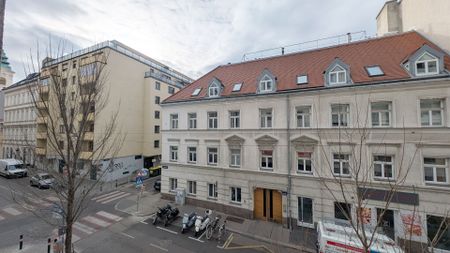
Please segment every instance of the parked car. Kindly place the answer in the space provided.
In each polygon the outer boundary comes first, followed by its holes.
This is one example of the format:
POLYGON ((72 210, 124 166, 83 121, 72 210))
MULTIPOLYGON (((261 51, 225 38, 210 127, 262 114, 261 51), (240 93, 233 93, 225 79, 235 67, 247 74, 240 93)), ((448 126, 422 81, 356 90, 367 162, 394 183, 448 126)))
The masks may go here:
POLYGON ((153 186, 156 191, 160 191, 161 189, 161 180, 159 179, 155 181, 153 186))
POLYGON ((14 159, 1 159, 0 162, 0 175, 1 175, 7 178, 23 177, 27 177, 28 173, 28 172, 24 165, 22 161, 14 159))
POLYGON ((47 173, 40 173, 30 178, 30 185, 32 186, 36 186, 40 189, 45 188, 49 188, 53 186, 55 181, 55 180, 52 176, 47 173))

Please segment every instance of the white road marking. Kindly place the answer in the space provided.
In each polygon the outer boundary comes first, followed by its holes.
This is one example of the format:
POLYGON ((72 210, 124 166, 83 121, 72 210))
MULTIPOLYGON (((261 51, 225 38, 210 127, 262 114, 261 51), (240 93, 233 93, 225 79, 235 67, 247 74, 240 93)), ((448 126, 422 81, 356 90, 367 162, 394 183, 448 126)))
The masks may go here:
POLYGON ((76 229, 88 234, 92 234, 92 233, 96 232, 96 229, 90 227, 86 225, 79 222, 75 222, 73 225, 76 229))
POLYGON ((96 202, 100 202, 108 200, 117 196, 119 196, 125 194, 125 192, 117 192, 115 193, 110 195, 102 198, 97 199, 96 202))
POLYGON ((98 225, 102 227, 106 227, 112 224, 112 223, 107 222, 91 216, 87 216, 82 219, 85 220, 94 224, 98 225))
POLYGON ((168 252, 168 249, 166 249, 158 245, 156 245, 152 243, 150 243, 150 246, 152 246, 166 252, 168 252))
POLYGON ((100 212, 97 212, 97 215, 104 217, 110 220, 116 221, 117 222, 123 219, 122 218, 122 217, 112 214, 102 211, 98 211, 100 212))
POLYGON ((11 215, 16 216, 21 214, 23 213, 14 208, 10 207, 9 208, 5 208, 4 207, 3 212, 5 212, 11 215))
POLYGON ((168 232, 173 234, 177 234, 179 233, 174 231, 161 227, 157 226, 158 229, 168 232))
POLYGON ((105 204, 116 200, 127 196, 131 194, 132 193, 125 193, 125 194, 118 196, 114 198, 110 199, 106 201, 101 202, 101 204, 105 204))
POLYGON ((2 216, 0 216, 0 221, 4 219, 4 217, 2 216))
POLYGON ((58 202, 61 200, 57 197, 53 196, 50 196, 46 198, 45 199, 52 202, 58 202))
POLYGON ((109 196, 119 192, 119 191, 116 190, 116 191, 111 192, 106 194, 100 195, 93 198, 90 200, 95 200, 109 196))
POLYGON ((123 232, 120 233, 125 236, 130 238, 134 239, 136 238, 132 236, 123 232))
POLYGON ((140 223, 147 224, 148 225, 150 223, 148 223, 143 220, 144 221, 140 221, 140 223))
POLYGON ((80 237, 74 234, 72 234, 72 242, 76 242, 81 239, 80 237))
POLYGON ((191 237, 187 237, 190 239, 201 242, 202 243, 204 243, 204 241, 194 237, 189 236, 191 237))

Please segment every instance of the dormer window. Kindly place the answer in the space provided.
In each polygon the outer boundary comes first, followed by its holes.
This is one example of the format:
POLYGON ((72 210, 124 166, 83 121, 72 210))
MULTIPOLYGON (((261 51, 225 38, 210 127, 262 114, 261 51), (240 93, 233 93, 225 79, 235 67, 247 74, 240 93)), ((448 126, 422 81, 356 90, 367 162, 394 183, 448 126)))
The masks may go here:
POLYGON ((267 75, 266 75, 261 79, 260 84, 260 92, 271 92, 273 89, 273 82, 272 78, 267 75))
POLYGON ((422 55, 422 56, 418 58, 415 65, 416 69, 416 74, 417 76, 426 75, 438 74, 439 72, 438 62, 438 58, 437 58, 426 52, 422 55))
POLYGON ((220 85, 214 82, 214 83, 211 84, 208 90, 208 96, 211 97, 218 97, 220 92, 220 85))
POLYGON ((347 82, 346 77, 346 70, 342 67, 338 65, 336 65, 329 73, 329 84, 344 84, 347 82))

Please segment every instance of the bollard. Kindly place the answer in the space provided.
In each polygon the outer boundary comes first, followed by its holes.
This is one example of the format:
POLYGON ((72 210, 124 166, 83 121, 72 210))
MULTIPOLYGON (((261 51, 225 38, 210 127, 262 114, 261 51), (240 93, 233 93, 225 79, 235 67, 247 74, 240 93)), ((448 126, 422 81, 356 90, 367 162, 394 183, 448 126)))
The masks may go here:
POLYGON ((118 185, 118 180, 116 178, 115 182, 115 186, 117 189, 118 185))
POLYGON ((47 253, 51 253, 51 238, 48 238, 48 244, 47 249, 47 253))
POLYGON ((20 235, 19 238, 19 250, 22 250, 23 246, 23 235, 20 235))

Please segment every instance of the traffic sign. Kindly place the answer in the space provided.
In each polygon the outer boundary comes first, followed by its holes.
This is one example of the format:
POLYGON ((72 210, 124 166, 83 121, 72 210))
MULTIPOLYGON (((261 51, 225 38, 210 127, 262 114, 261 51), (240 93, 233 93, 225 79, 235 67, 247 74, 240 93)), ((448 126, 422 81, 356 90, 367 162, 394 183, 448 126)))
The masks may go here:
POLYGON ((142 177, 137 177, 136 180, 136 187, 139 187, 143 185, 143 182, 142 177))

